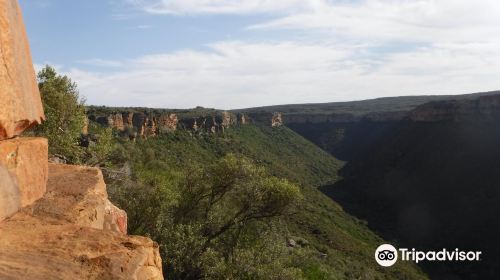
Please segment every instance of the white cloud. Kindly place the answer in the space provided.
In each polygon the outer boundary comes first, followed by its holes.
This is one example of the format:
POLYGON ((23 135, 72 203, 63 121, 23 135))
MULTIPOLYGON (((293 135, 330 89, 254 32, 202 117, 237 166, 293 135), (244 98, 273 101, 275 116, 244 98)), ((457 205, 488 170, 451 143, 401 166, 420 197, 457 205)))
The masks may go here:
POLYGON ((292 29, 321 30, 358 39, 366 39, 390 41, 399 40, 411 42, 434 42, 438 41, 455 42, 480 40, 481 41, 499 37, 500 15, 500 1, 496 0, 367 0, 353 1, 327 0, 127 0, 140 7, 147 12, 157 14, 174 14, 178 15, 207 14, 251 14, 266 13, 276 15, 274 20, 254 24, 248 29, 292 29))
POLYGON ((398 40, 412 42, 455 42, 486 41, 498 38, 500 31, 498 27, 500 23, 500 2, 496 0, 480 0, 476 1, 464 0, 366 0, 347 4, 329 4, 325 1, 321 9, 292 14, 268 22, 252 25, 249 29, 274 29, 278 28, 295 29, 313 29, 327 31, 358 39, 370 39, 380 41, 390 41, 398 40))
POLYGON ((112 60, 107 60, 103 59, 93 58, 94 59, 89 59, 77 61, 78 63, 92 66, 103 67, 118 67, 122 66, 122 63, 120 61, 112 60))
POLYGON ((123 61, 90 60, 89 63, 121 67, 106 69, 106 73, 88 72, 76 68, 66 72, 80 85, 82 94, 87 96, 90 103, 114 106, 137 106, 189 108, 199 105, 220 108, 236 108, 274 104, 324 102, 361 99, 377 97, 422 94, 455 94, 500 89, 500 81, 496 75, 500 70, 500 2, 496 0, 367 0, 355 1, 333 0, 127 0, 149 13, 170 15, 229 14, 247 15, 261 13, 274 16, 272 21, 256 23, 250 27, 255 33, 278 29, 301 30, 313 35, 302 37, 302 41, 279 41, 256 43, 242 41, 223 41, 209 45, 206 51, 184 50, 140 57, 123 61))
POLYGON ((489 44, 452 44, 418 48, 407 52, 393 53, 378 57, 358 58, 359 49, 348 45, 330 44, 313 44, 290 42, 254 44, 234 41, 226 41, 210 45, 210 51, 198 51, 188 50, 142 57, 122 62, 124 68, 110 73, 92 73, 73 68, 68 73, 79 85, 82 94, 86 96, 89 103, 113 106, 142 106, 172 108, 190 108, 198 105, 220 108, 238 108, 274 104, 323 102, 371 98, 375 96, 394 96, 416 94, 454 94, 496 89, 500 88, 500 82, 494 75, 500 71, 500 50, 489 44))
POLYGON ((149 13, 158 14, 176 14, 180 15, 185 14, 245 14, 254 13, 297 12, 306 9, 314 8, 317 4, 323 2, 323 0, 127 0, 131 3, 140 7, 149 13))
POLYGON ((138 25, 137 24, 136 29, 150 29, 154 27, 151 25, 138 25))

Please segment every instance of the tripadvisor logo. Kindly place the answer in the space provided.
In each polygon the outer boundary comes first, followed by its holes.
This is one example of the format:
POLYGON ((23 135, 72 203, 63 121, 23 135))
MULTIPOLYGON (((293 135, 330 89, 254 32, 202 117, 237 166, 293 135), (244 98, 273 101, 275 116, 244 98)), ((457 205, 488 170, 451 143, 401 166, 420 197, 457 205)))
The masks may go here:
POLYGON ((378 264, 384 267, 389 267, 393 265, 397 262, 398 258, 398 253, 396 249, 396 248, 389 244, 384 244, 380 246, 376 250, 375 254, 375 258, 378 264))
POLYGON ((398 260, 398 255, 401 261, 413 261, 417 263, 424 261, 480 261, 481 251, 462 251, 458 249, 450 251, 446 249, 443 249, 439 251, 418 251, 412 248, 411 250, 404 248, 397 249, 393 246, 389 244, 380 245, 375 252, 375 259, 378 264, 384 267, 389 267, 394 265, 398 260))

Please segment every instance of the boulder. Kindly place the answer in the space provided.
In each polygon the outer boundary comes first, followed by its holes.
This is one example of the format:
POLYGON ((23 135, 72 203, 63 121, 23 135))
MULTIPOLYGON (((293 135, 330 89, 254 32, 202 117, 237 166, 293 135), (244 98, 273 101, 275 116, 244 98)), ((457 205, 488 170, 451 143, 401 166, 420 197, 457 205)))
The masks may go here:
POLYGON ((47 193, 43 199, 37 203, 33 210, 33 215, 38 216, 49 217, 60 220, 64 220, 76 225, 98 229, 103 229, 107 197, 106 186, 101 171, 96 168, 49 163, 49 177, 47 185, 47 193))
POLYGON ((41 123, 44 118, 43 108, 33 66, 28 42, 20 9, 16 0, 0 0, 0 7, 0 109, 0 140, 11 138, 21 133, 26 129, 37 124, 41 123))
POLYGON ((99 169, 65 165, 50 164, 47 191, 44 197, 33 204, 24 208, 0 224, 0 279, 102 279, 159 280, 163 279, 159 246, 149 238, 119 234, 115 231, 106 229, 107 221, 110 217, 106 214, 108 206, 118 213, 122 212, 117 208, 112 207, 108 200, 102 176, 99 169))
POLYGON ((15 138, 7 140, 0 141, 0 221, 13 214, 21 208, 30 204, 39 199, 45 194, 48 175, 48 165, 47 161, 48 153, 48 144, 46 139, 42 138, 15 138))

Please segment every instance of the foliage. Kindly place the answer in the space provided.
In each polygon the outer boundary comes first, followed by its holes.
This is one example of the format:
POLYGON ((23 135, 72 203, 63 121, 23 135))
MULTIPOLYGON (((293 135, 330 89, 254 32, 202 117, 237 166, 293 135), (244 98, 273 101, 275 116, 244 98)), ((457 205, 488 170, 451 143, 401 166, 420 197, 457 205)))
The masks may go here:
POLYGON ((82 147, 82 133, 86 120, 86 115, 84 101, 79 95, 77 84, 73 82, 70 78, 58 74, 55 69, 48 65, 38 73, 38 83, 46 117, 46 121, 35 129, 34 134, 48 138, 49 142, 49 153, 53 156, 60 157, 70 163, 81 163, 91 165, 99 165, 106 161, 107 157, 112 149, 114 138, 113 138, 111 129, 103 128, 95 124, 90 124, 89 131, 94 140, 88 143, 88 147, 82 147))
MULTIPOLYGON (((198 279, 202 277, 210 279, 221 279, 221 274, 226 279, 266 279, 265 265, 269 265, 269 272, 281 275, 289 275, 298 272, 280 264, 283 254, 282 247, 272 244, 278 241, 269 237, 271 232, 268 223, 288 212, 291 205, 297 202, 301 196, 299 188, 286 180, 267 175, 264 169, 257 167, 248 160, 234 155, 229 154, 213 164, 203 167, 194 167, 180 174, 159 173, 150 163, 136 174, 140 183, 151 187, 147 188, 132 188, 118 195, 114 194, 121 206, 133 210, 128 212, 131 219, 130 230, 137 234, 149 234, 161 244, 165 265, 166 276, 176 279, 198 279), (247 268, 250 263, 256 264, 252 269, 247 268), (144 192, 131 195, 134 190, 144 192)), ((150 153, 145 157, 150 159, 155 156, 150 153)))
MULTIPOLYGON (((315 188, 338 180, 336 173, 343 164, 286 127, 274 128, 251 125, 234 126, 221 135, 193 135, 183 130, 134 143, 123 139, 111 155, 113 168, 122 172, 123 178, 112 178, 106 174, 110 197, 129 214, 131 234, 149 235, 160 244, 165 267, 166 279, 195 279, 195 275, 205 279, 425 279, 424 275, 412 265, 398 264, 390 270, 381 270, 373 260, 373 251, 383 241, 369 230, 364 223, 348 215, 340 206, 315 188), (264 221, 252 221, 243 226, 236 243, 234 237, 240 224, 232 224, 231 228, 210 242, 210 246, 197 255, 193 256, 195 251, 199 252, 209 237, 232 219, 247 196, 253 197, 252 188, 244 189, 241 179, 226 195, 223 200, 211 207, 209 195, 220 193, 223 182, 230 182, 247 173, 253 174, 251 182, 263 185, 271 180, 281 189, 279 182, 300 186, 301 199, 288 206, 284 215, 264 221), (287 247, 288 238, 297 242, 296 247, 287 247), (209 214, 207 220, 204 215, 208 208, 209 214)), ((260 210, 265 204, 254 204, 260 210)))
POLYGON ((66 76, 58 75, 54 68, 47 66, 38 73, 38 83, 46 117, 46 121, 37 128, 37 133, 43 135, 49 139, 49 152, 53 155, 63 155, 71 161, 78 162, 81 158, 83 153, 79 145, 79 140, 85 120, 85 109, 83 100, 79 98, 77 86, 71 79, 66 76))
POLYGON ((113 132, 111 128, 104 127, 91 121, 88 125, 88 135, 82 137, 87 137, 88 141, 87 147, 84 148, 84 152, 82 160, 86 165, 96 166, 105 164, 108 160, 110 155, 114 149, 114 137, 113 132))

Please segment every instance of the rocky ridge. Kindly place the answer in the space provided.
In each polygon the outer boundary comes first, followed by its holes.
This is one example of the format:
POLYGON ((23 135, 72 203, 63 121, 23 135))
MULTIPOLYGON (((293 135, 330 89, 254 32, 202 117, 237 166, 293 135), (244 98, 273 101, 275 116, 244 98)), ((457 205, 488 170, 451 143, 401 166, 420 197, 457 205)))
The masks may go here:
POLYGON ((409 113, 409 118, 414 121, 432 122, 443 121, 461 121, 469 119, 494 119, 500 117, 500 95, 492 95, 488 96, 483 96, 470 100, 454 100, 430 102, 417 107, 409 113))
POLYGON ((161 134, 174 132, 179 129, 189 130, 195 132, 205 132, 215 134, 222 133, 227 129, 236 125, 246 125, 250 120, 243 114, 236 114, 226 111, 215 111, 207 113, 193 114, 186 116, 185 112, 183 113, 168 112, 164 110, 161 112, 153 112, 146 110, 137 112, 124 110, 109 109, 113 112, 97 112, 93 111, 88 114, 88 120, 113 129, 133 139, 154 137, 161 134))
POLYGON ((301 112, 285 113, 279 112, 273 113, 255 110, 244 112, 248 117, 257 122, 267 124, 270 120, 273 127, 289 124, 311 124, 334 123, 350 123, 366 121, 369 122, 392 122, 403 121, 426 122, 451 121, 459 121, 474 118, 491 119, 500 116, 500 94, 493 94, 475 97, 477 98, 457 99, 441 100, 428 102, 409 110, 376 111, 363 114, 355 113, 336 112, 330 113, 321 113, 301 112))

